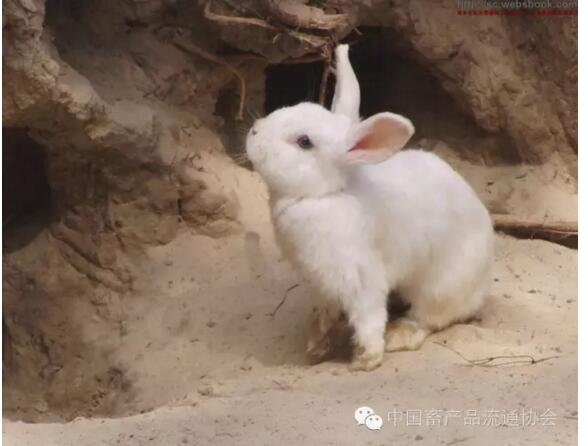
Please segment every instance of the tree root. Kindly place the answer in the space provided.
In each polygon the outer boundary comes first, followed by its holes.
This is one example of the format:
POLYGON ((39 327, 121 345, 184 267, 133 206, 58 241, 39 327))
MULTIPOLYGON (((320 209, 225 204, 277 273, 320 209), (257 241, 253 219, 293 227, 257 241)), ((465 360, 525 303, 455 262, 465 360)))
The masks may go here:
POLYGON ((202 49, 192 43, 187 42, 175 37, 173 39, 173 44, 179 48, 187 52, 198 55, 203 58, 222 66, 234 75, 238 81, 240 86, 240 95, 239 106, 236 117, 236 120, 240 121, 244 121, 244 109, 247 90, 245 79, 238 69, 233 66, 221 58, 202 49))
POLYGON ((346 14, 326 14, 322 9, 304 4, 298 1, 288 0, 268 0, 267 2, 272 15, 282 23, 297 28, 315 29, 325 31, 331 31, 343 27, 348 24, 348 18, 346 14))
POLYGON ((283 31, 278 27, 274 26, 268 23, 262 19, 245 17, 231 16, 227 16, 218 14, 211 11, 211 1, 208 1, 204 8, 204 15, 206 19, 216 22, 224 24, 234 24, 251 25, 260 27, 268 29, 274 31, 279 32, 283 31))
POLYGON ((281 34, 285 34, 289 35, 302 43, 306 44, 313 48, 321 48, 328 42, 327 38, 312 34, 303 32, 283 26, 279 26, 268 23, 267 21, 259 18, 222 15, 214 12, 211 9, 211 0, 206 3, 204 10, 204 16, 209 20, 227 25, 235 24, 240 25, 251 25, 264 28, 279 33, 276 38, 281 34))

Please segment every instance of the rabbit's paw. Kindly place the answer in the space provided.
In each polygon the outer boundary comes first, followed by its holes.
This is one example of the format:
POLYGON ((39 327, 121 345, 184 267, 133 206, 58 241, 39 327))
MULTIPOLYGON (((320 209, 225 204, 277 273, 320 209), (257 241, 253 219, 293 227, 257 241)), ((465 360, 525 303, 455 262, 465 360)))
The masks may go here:
POLYGON ((357 348, 357 350, 350 365, 350 370, 355 371, 371 371, 377 368, 382 364, 383 360, 383 351, 377 350, 373 351, 368 351, 362 348, 357 348))
POLYGON ((416 350, 420 348, 429 334, 431 334, 429 330, 421 326, 416 322, 412 320, 404 318, 400 318, 388 324, 385 337, 386 345, 385 350, 389 352, 411 350, 416 350))

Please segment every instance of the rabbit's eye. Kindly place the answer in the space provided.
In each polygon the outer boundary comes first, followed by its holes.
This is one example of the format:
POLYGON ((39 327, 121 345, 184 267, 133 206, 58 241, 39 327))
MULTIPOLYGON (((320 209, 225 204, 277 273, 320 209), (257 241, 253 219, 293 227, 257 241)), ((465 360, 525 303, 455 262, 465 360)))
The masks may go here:
POLYGON ((297 145, 301 148, 307 150, 313 148, 313 144, 309 137, 306 135, 301 135, 297 140, 297 145))

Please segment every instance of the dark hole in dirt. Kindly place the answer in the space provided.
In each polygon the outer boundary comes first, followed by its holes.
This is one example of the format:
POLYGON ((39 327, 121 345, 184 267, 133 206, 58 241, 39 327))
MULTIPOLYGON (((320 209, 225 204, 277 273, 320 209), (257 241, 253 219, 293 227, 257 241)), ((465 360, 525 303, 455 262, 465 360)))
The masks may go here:
MULTIPOLYGON (((3 160, 2 171, 3 176, 2 183, 3 236, 2 245, 3 253, 8 253, 16 250, 26 245, 48 224, 51 205, 51 195, 46 175, 46 162, 44 148, 29 137, 26 129, 18 128, 2 128, 2 156, 3 160)), ((5 376, 12 370, 15 352, 13 339, 3 314, 2 322, 3 344, 3 353, 2 362, 5 376)))
POLYGON ((279 108, 294 105, 301 102, 318 102, 320 88, 324 65, 321 61, 312 63, 300 64, 284 64, 270 65, 266 70, 266 93, 265 112, 268 114, 279 108))
POLYGON ((244 141, 246 133, 251 122, 251 117, 244 121, 239 121, 235 118, 239 107, 239 92, 233 85, 233 88, 227 88, 221 91, 216 101, 214 114, 223 119, 223 124, 220 129, 219 135, 220 135, 228 154, 232 156, 244 152, 244 141))
MULTIPOLYGON (((396 39, 389 30, 376 28, 362 28, 362 37, 351 45, 350 58, 360 83, 362 97, 360 115, 367 117, 378 112, 389 111, 406 116, 415 124, 416 131, 412 143, 423 140, 442 141, 455 150, 464 158, 477 163, 514 163, 520 161, 510 139, 502 134, 492 134, 480 128, 470 116, 460 110, 453 98, 446 92, 437 78, 407 55, 408 51, 391 44, 396 39)), ((305 64, 292 64, 270 65, 266 70, 266 95, 265 112, 269 113, 281 107, 292 105, 304 101, 318 101, 324 63, 320 62, 305 64)), ((326 107, 330 106, 334 83, 332 76, 328 84, 326 107)))
POLYGON ((84 6, 87 6, 86 2, 77 0, 48 0, 46 3, 46 16, 48 20, 53 20, 54 16, 57 15, 65 14, 75 20, 81 19, 84 6))
POLYGON ((46 156, 44 148, 29 136, 26 129, 16 128, 3 128, 2 136, 3 178, 3 227, 4 231, 3 244, 3 250, 10 252, 24 245, 46 225, 50 214, 51 202, 51 194, 46 175, 46 156))

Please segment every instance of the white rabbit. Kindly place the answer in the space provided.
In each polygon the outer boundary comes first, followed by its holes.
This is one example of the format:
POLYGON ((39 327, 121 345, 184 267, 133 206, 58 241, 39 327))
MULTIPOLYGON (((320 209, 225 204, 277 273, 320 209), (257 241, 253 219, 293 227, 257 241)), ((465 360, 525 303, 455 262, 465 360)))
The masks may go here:
POLYGON ((268 185, 272 218, 278 242, 285 254, 324 298, 338 302, 347 315, 354 332, 354 353, 351 369, 372 370, 382 363, 384 351, 417 349, 431 332, 473 316, 482 304, 490 286, 494 234, 489 214, 475 193, 462 177, 436 155, 418 150, 400 151, 414 133, 414 127, 408 119, 392 113, 379 113, 363 121, 359 120, 359 85, 348 58, 348 45, 337 47, 337 83, 331 111, 310 102, 280 109, 255 122, 247 137, 247 153, 255 168, 268 185), (386 330, 388 292, 396 289, 411 307, 406 317, 396 321, 386 330))

